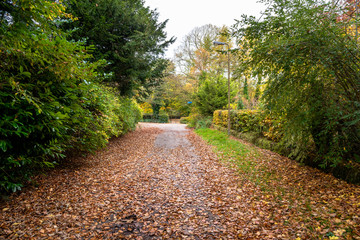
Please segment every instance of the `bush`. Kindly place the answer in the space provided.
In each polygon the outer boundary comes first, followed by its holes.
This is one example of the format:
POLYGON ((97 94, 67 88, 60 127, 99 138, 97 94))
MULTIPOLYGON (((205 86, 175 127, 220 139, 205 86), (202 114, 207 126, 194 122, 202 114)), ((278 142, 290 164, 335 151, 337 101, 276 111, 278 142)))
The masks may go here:
POLYGON ((165 113, 164 112, 160 113, 160 114, 156 116, 152 114, 143 114, 142 121, 142 122, 146 122, 161 123, 168 123, 169 121, 169 116, 165 113))
POLYGON ((65 157, 65 153, 70 150, 83 151, 92 151, 104 146, 111 136, 117 136, 135 128, 136 123, 140 118, 140 111, 135 101, 128 99, 120 99, 111 89, 98 84, 98 76, 95 70, 102 62, 91 63, 87 60, 92 57, 86 53, 85 47, 78 42, 67 41, 65 34, 58 29, 50 19, 62 18, 63 5, 49 1, 17 1, 18 7, 12 8, 11 15, 18 21, 11 23, 1 18, 0 39, 0 113, 0 191, 15 191, 20 190, 24 183, 28 181, 33 173, 58 164, 60 159, 65 157))
POLYGON ((183 124, 188 124, 189 122, 189 117, 181 117, 180 119, 180 123, 183 124))
POLYGON ((168 114, 164 113, 160 113, 158 117, 159 122, 162 123, 168 123, 169 122, 169 118, 168 114))
POLYGON ((205 117, 197 113, 192 113, 194 114, 190 114, 190 116, 186 118, 185 117, 187 123, 189 127, 197 129, 203 128, 207 128, 211 127, 212 123, 212 117, 205 117))
POLYGON ((203 118, 202 118, 196 122, 195 127, 197 129, 199 129, 210 128, 212 124, 212 117, 205 117, 203 118))
MULTIPOLYGON (((232 110, 230 118, 231 129, 237 132, 252 132, 257 133, 263 136, 272 141, 279 142, 282 136, 282 124, 280 120, 275 120, 265 114, 264 112, 256 110, 232 110)), ((218 110, 214 112, 214 118, 213 120, 214 124, 222 127, 227 128, 227 124, 228 110, 218 110)))
POLYGON ((196 113, 193 113, 189 115, 188 120, 188 126, 192 128, 195 128, 198 121, 199 121, 203 118, 202 117, 200 114, 196 113))
MULTIPOLYGON (((195 104, 198 109, 200 114, 204 116, 211 116, 215 110, 219 109, 226 108, 228 103, 227 86, 227 79, 221 77, 211 79, 205 79, 201 84, 197 93, 196 92, 196 97, 195 104)), ((233 93, 231 93, 231 97, 233 97, 233 93)))

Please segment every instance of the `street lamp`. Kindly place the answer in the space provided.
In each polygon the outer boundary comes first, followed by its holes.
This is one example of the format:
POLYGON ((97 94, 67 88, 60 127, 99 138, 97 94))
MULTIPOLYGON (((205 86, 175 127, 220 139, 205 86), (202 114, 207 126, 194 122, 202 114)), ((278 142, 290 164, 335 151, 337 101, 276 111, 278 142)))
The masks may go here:
POLYGON ((228 89, 228 114, 227 119, 228 123, 228 127, 227 131, 229 136, 230 136, 230 129, 231 125, 230 120, 230 109, 231 111, 230 104, 230 48, 229 44, 224 42, 214 41, 213 44, 216 45, 227 45, 228 49, 227 53, 228 57, 228 83, 227 81, 228 89))

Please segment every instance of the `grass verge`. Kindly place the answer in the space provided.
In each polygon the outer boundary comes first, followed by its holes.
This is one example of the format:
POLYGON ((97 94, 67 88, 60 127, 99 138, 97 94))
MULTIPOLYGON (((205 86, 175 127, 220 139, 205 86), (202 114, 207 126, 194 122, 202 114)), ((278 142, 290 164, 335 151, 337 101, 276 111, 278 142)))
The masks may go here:
MULTIPOLYGON (((360 219, 359 215, 360 205, 358 201, 360 194, 360 188, 356 186, 337 179, 316 169, 301 165, 294 161, 274 153, 244 144, 239 141, 228 138, 226 133, 211 129, 199 129, 194 131, 209 144, 214 146, 213 150, 218 156, 220 161, 238 171, 240 179, 252 182, 258 190, 252 191, 252 198, 256 199, 255 205, 264 202, 268 208, 264 211, 267 223, 276 223, 276 229, 292 229, 296 235, 295 239, 360 239, 360 219)), ((290 239, 281 235, 280 239, 290 239)))
POLYGON ((254 159, 258 158, 260 155, 256 149, 243 144, 240 142, 229 138, 226 133, 217 130, 211 129, 199 129, 194 131, 203 138, 206 142, 215 147, 214 149, 216 153, 222 162, 230 165, 230 167, 234 168, 243 176, 257 185, 263 190, 267 190, 265 185, 261 183, 265 181, 271 177, 274 177, 273 173, 258 165, 254 159))

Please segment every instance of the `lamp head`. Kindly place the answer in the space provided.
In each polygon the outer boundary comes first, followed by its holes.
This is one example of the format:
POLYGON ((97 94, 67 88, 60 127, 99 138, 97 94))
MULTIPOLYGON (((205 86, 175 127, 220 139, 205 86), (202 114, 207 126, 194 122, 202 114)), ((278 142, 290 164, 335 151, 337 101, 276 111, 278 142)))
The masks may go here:
POLYGON ((213 44, 216 45, 226 45, 226 43, 218 41, 214 41, 213 44))

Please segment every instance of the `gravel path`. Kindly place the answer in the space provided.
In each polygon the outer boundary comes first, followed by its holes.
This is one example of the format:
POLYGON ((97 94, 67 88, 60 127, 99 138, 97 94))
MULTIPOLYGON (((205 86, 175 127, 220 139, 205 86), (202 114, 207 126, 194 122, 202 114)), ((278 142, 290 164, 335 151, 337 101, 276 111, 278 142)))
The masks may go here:
POLYGON ((235 174, 220 165, 207 145, 181 124, 159 124, 141 123, 136 131, 110 142, 108 148, 91 156, 70 159, 63 167, 52 171, 46 176, 39 176, 36 180, 39 186, 29 187, 18 195, 14 195, 2 207, 0 218, 0 239, 22 239, 27 238, 44 239, 111 239, 202 239, 237 238, 243 229, 243 220, 239 219, 243 214, 244 209, 237 199, 242 190, 237 187, 235 174))
MULTIPOLYGON (((147 186, 141 185, 140 192, 152 192, 146 197, 145 205, 153 214, 158 215, 157 219, 148 225, 163 237, 168 238, 201 239, 238 238, 242 227, 234 216, 241 210, 235 204, 237 195, 242 191, 236 188, 236 183, 231 181, 237 178, 229 170, 218 164, 215 156, 208 147, 182 124, 141 124, 140 126, 143 130, 147 128, 155 128, 163 130, 155 138, 153 151, 146 156, 146 168, 137 169, 135 175, 144 176, 151 180, 147 186), (231 202, 223 202, 223 199, 229 200, 233 198, 231 202), (147 205, 150 201, 151 205, 147 205)), ((154 234, 155 238, 160 235, 154 234)))

